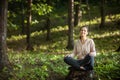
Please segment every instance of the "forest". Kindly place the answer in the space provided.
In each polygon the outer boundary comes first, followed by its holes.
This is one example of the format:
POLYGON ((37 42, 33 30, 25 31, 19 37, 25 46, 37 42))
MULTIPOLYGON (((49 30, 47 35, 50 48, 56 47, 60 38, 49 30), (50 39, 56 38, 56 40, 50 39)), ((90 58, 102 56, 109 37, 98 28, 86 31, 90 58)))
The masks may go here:
MULTIPOLYGON (((64 61, 64 56, 73 52, 74 44, 79 37, 80 28, 84 26, 88 26, 89 30, 88 37, 93 39, 95 43, 96 52, 97 54, 95 58, 94 71, 93 80, 119 80, 120 78, 120 22, 120 0, 0 0, 0 80, 66 80, 65 78, 70 70, 68 70, 69 66, 64 61)), ((82 78, 78 80, 83 80, 82 78)), ((87 79, 90 80, 92 79, 87 79)))

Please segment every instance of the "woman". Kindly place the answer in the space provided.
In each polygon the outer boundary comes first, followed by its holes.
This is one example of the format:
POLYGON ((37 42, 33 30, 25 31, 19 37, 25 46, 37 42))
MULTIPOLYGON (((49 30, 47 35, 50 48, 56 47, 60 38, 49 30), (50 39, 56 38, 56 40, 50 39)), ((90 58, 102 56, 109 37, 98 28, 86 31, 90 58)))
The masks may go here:
POLYGON ((76 42, 74 46, 74 50, 73 50, 72 54, 70 54, 66 56, 65 55, 64 61, 69 65, 73 67, 74 69, 79 70, 92 70, 94 66, 94 56, 96 56, 96 54, 95 45, 93 40, 87 37, 88 33, 88 28, 85 26, 81 28, 80 33, 80 37, 76 42), (77 59, 72 58, 74 57, 77 56, 77 59))

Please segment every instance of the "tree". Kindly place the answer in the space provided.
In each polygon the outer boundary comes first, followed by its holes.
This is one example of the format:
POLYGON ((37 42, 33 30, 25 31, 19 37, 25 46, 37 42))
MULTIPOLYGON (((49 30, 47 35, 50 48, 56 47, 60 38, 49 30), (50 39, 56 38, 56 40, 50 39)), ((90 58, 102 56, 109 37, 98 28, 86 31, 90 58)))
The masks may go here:
POLYGON ((120 45, 117 50, 116 51, 116 52, 120 52, 120 45))
POLYGON ((45 1, 41 1, 35 2, 37 1, 34 2, 33 0, 33 6, 32 4, 33 8, 32 8, 34 12, 34 13, 38 14, 40 16, 44 16, 45 20, 45 25, 42 29, 46 30, 47 31, 46 38, 47 41, 50 40, 50 32, 51 34, 50 27, 51 29, 50 25, 51 27, 50 23, 51 25, 50 19, 50 15, 53 10, 52 11, 53 7, 54 6, 51 6, 53 2, 50 1, 52 0, 43 0, 45 1))
POLYGON ((24 22, 25 16, 24 3, 24 1, 21 1, 21 10, 22 8, 21 15, 22 15, 21 18, 21 27, 22 31, 21 31, 23 35, 25 32, 25 26, 24 22))
POLYGON ((46 25, 45 26, 47 30, 47 34, 46 39, 48 42, 50 39, 50 17, 49 19, 50 15, 48 13, 48 16, 46 18, 46 25))
POLYGON ((67 49, 72 49, 74 45, 73 33, 74 23, 74 0, 69 0, 68 13, 68 29, 69 27, 68 32, 68 42, 67 49))
POLYGON ((105 6, 104 8, 105 4, 105 0, 101 0, 100 11, 101 9, 101 19, 100 28, 104 27, 105 25, 105 6))
POLYGON ((75 6, 75 18, 74 25, 77 26, 78 26, 79 23, 82 16, 82 13, 80 5, 81 7, 81 0, 77 0, 77 4, 75 6))
POLYGON ((32 17, 31 12, 32 0, 26 0, 28 1, 28 5, 27 18, 27 28, 26 26, 27 30, 27 34, 26 32, 27 36, 26 38, 27 42, 27 48, 25 49, 30 50, 32 50, 33 49, 31 45, 30 38, 30 33, 31 21, 32 17))
POLYGON ((7 50, 6 52, 7 49, 6 40, 7 30, 6 32, 7 28, 7 2, 8 4, 7 0, 0 0, 0 71, 6 66, 8 65, 8 61, 7 50))
MULTIPOLYGON (((47 41, 50 40, 50 13, 48 13, 46 19, 46 26, 45 26, 47 30, 47 35, 46 39, 47 41)), ((47 0, 47 5, 50 6, 51 4, 51 0, 47 0)))

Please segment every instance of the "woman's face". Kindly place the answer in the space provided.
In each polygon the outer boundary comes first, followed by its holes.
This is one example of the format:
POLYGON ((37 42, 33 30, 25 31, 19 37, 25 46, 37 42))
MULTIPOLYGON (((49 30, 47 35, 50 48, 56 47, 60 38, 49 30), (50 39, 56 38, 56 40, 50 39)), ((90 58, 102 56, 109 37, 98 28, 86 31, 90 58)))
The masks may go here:
POLYGON ((83 37, 87 36, 88 32, 88 29, 85 27, 83 27, 80 31, 80 36, 83 37))

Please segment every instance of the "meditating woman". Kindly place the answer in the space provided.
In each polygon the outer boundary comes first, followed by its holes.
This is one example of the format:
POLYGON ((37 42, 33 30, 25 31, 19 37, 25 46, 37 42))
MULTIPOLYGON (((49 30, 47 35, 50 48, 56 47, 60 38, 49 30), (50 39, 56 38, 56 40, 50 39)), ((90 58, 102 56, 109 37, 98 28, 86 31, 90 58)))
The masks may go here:
POLYGON ((87 37, 88 33, 88 28, 85 26, 81 28, 80 31, 80 35, 79 39, 75 42, 74 49, 72 53, 64 57, 64 59, 65 63, 66 63, 74 68, 74 69, 79 70, 86 70, 84 71, 89 70, 93 70, 94 64, 94 58, 96 55, 95 45, 93 39, 91 39, 87 37), (73 57, 77 56, 77 59, 73 58, 73 57))

